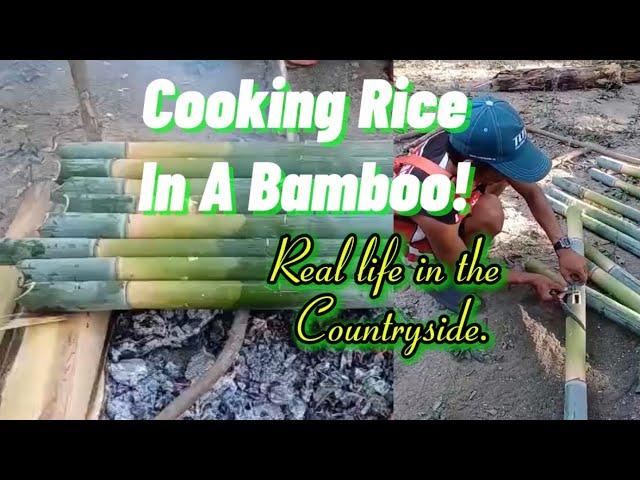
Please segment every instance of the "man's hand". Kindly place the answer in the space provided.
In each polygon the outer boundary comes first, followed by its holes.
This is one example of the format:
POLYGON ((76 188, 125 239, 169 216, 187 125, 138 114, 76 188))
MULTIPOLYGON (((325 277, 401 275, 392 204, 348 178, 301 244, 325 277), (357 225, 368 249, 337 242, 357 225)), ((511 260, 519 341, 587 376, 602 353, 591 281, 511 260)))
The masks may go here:
POLYGON ((557 252, 559 260, 560 273, 566 281, 571 283, 586 284, 588 277, 588 272, 586 262, 583 256, 580 255, 570 249, 562 249, 557 252))
POLYGON ((564 292, 566 292, 567 288, 566 284, 561 284, 541 274, 535 274, 531 273, 527 282, 533 287, 537 294, 539 299, 543 301, 551 301, 563 297, 564 292), (552 292, 558 293, 558 295, 552 295, 552 292))

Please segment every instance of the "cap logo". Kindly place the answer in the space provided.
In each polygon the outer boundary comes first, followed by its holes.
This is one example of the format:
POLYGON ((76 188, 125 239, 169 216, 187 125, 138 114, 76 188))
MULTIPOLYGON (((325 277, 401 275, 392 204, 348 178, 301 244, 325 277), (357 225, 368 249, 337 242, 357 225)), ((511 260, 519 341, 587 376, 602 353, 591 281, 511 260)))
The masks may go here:
POLYGON ((526 140, 527 136, 526 128, 523 128, 521 132, 513 138, 515 149, 517 150, 521 147, 525 140, 526 140))

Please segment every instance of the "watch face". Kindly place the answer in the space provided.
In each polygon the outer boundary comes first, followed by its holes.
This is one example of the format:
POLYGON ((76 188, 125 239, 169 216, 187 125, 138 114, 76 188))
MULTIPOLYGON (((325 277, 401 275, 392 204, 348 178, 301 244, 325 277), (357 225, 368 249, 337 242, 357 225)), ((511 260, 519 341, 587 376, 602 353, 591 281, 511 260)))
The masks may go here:
POLYGON ((569 239, 565 237, 566 238, 562 238, 559 240, 560 248, 571 248, 571 243, 569 239))

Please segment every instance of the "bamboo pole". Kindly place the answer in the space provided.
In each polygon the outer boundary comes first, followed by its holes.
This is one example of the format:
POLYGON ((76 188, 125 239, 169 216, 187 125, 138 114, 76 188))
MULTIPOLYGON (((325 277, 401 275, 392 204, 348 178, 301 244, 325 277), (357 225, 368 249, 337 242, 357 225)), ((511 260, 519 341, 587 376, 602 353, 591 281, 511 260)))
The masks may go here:
POLYGON ((549 137, 569 145, 584 148, 597 153, 613 158, 635 164, 640 164, 640 158, 635 157, 619 153, 591 142, 586 142, 580 141, 541 129, 531 125, 526 127, 527 131, 532 133, 549 137))
POLYGON ((599 251, 594 247, 589 245, 585 245, 585 251, 586 257, 606 272, 631 289, 635 292, 640 292, 640 280, 599 251))
MULTIPOLYGON (((107 177, 70 177, 64 181, 64 183, 57 188, 56 193, 67 194, 86 194, 123 195, 139 196, 141 189, 141 180, 137 179, 131 179, 107 177)), ((190 194, 195 195, 202 195, 206 186, 207 178, 187 178, 190 194)), ((250 187, 250 179, 235 178, 234 185, 236 192, 245 190, 250 187)))
MULTIPOLYGON (((597 291, 587 286, 586 291, 587 307, 603 317, 614 322, 640 336, 640 315, 634 311, 597 291)), ((560 281, 562 277, 557 273, 550 270, 547 266, 536 260, 529 260, 525 265, 525 269, 528 271, 541 274, 556 281, 560 281)))
MULTIPOLYGON (((275 259, 267 257, 125 257, 118 258, 109 257, 97 258, 57 259, 34 259, 21 261, 17 265, 27 281, 38 282, 73 281, 77 282, 92 281, 145 280, 265 280, 275 259)), ((320 257, 313 260, 319 264, 331 264, 334 260, 330 258, 320 257)), ((299 269, 293 266, 292 270, 296 271, 299 269)))
MULTIPOLYGON (((640 242, 637 240, 591 217, 583 212, 582 217, 584 227, 605 239, 609 240, 627 251, 639 257, 640 257, 640 242)), ((560 215, 566 216, 567 206, 561 202, 550 196, 546 196, 554 212, 560 215)))
POLYGON ((596 162, 600 167, 608 169, 618 173, 620 173, 634 177, 640 178, 640 166, 632 165, 606 157, 601 156, 596 159, 596 162))
POLYGON ((620 281, 591 261, 587 261, 590 280, 602 290, 615 298, 618 302, 639 313, 640 313, 640 294, 620 281))
MULTIPOLYGON (((304 289, 293 287, 280 287, 267 285, 264 281, 199 281, 166 280, 162 281, 100 281, 78 282, 38 282, 27 284, 18 302, 26 311, 34 313, 47 312, 72 312, 147 309, 182 309, 186 308, 205 309, 296 309, 318 294, 327 292, 326 288, 304 289)), ((340 290, 340 308, 369 309, 375 307, 365 290, 357 288, 340 290)))
POLYGON ((293 156, 263 157, 255 160, 239 157, 221 158, 148 158, 92 159, 64 158, 60 159, 60 172, 57 180, 60 182, 71 177, 110 177, 134 179, 141 179, 145 162, 156 162, 161 174, 180 174, 186 177, 197 178, 208 178, 214 163, 227 162, 232 169, 235 178, 251 178, 252 174, 254 161, 277 163, 286 174, 333 174, 342 175, 351 174, 361 176, 363 162, 374 162, 381 173, 391 176, 392 172, 393 157, 341 157, 325 155, 327 156, 293 156))
MULTIPOLYGON (((225 239, 103 239, 73 238, 41 238, 10 239, 0 240, 0 265, 13 265, 23 260, 34 259, 54 259, 100 257, 269 257, 275 256, 279 238, 225 239)), ((335 256, 344 240, 321 238, 314 241, 314 254, 318 256, 335 256)), ((356 243, 354 254, 362 250, 363 240, 356 243)))
POLYGON ((290 155, 297 156, 303 155, 320 156, 330 155, 368 157, 372 156, 393 157, 394 153, 392 139, 383 140, 344 141, 339 145, 330 147, 314 142, 279 142, 273 141, 245 142, 108 142, 104 144, 100 142, 69 143, 58 146, 55 153, 62 158, 141 158, 192 157, 252 157, 290 155))
MULTIPOLYGON (((587 420, 586 354, 586 330, 581 328, 572 318, 566 317, 566 351, 565 374, 565 401, 564 416, 565 420, 587 420)), ((570 238, 573 250, 580 255, 584 255, 583 229, 581 220, 582 212, 579 208, 570 206, 566 213, 568 236, 570 238)), ((570 292, 567 303, 572 312, 581 320, 586 328, 586 297, 585 286, 581 285, 570 292)))
POLYGON ((607 208, 637 222, 640 222, 640 210, 639 210, 601 194, 593 191, 561 177, 554 176, 552 179, 553 184, 570 193, 580 198, 590 201, 607 208))
POLYGON ((295 235, 304 232, 316 237, 327 238, 342 238, 351 233, 366 236, 376 233, 386 236, 393 234, 392 215, 337 216, 257 215, 227 214, 211 215, 189 214, 177 216, 132 214, 84 213, 67 213, 48 216, 39 232, 44 237, 135 238, 268 238, 277 238, 285 234, 295 235))
POLYGON ((630 183, 620 180, 613 176, 594 168, 589 169, 589 171, 591 178, 605 185, 612 187, 618 188, 622 190, 628 194, 640 199, 640 186, 634 185, 630 183))
POLYGON ((591 217, 604 223, 640 241, 640 228, 635 224, 608 213, 598 208, 574 198, 562 191, 552 187, 548 187, 544 189, 546 193, 556 199, 568 206, 575 206, 580 209, 591 217))

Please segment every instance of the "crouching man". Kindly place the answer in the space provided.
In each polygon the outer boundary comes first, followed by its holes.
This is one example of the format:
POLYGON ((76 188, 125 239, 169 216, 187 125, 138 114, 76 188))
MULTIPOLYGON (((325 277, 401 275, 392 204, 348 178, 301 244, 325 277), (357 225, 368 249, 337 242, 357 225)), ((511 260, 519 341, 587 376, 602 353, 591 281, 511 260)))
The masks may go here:
MULTIPOLYGON (((545 232, 556 252, 562 277, 569 283, 585 283, 588 275, 585 259, 572 250, 542 190, 536 183, 547 175, 551 168, 551 160, 532 143, 527 134, 524 123, 514 108, 508 102, 490 97, 481 97, 473 101, 469 127, 463 132, 450 134, 444 131, 436 134, 417 147, 408 156, 396 158, 396 173, 413 175, 422 181, 430 174, 443 173, 454 179, 458 162, 471 161, 475 168, 473 191, 468 201, 471 209, 464 217, 453 211, 443 216, 433 216, 424 210, 410 217, 396 214, 394 218, 394 230, 403 235, 409 246, 407 260, 414 261, 421 253, 431 253, 442 263, 452 266, 471 243, 475 235, 481 233, 494 237, 502 231, 504 215, 499 196, 509 184, 524 198, 533 216, 545 232)), ((540 274, 509 270, 507 280, 511 284, 528 284, 535 290, 540 300, 546 301, 555 299, 554 292, 566 292, 567 283, 559 284, 540 274)), ((452 290, 432 294, 438 301, 449 309, 456 311, 463 294, 457 291, 452 290)))

